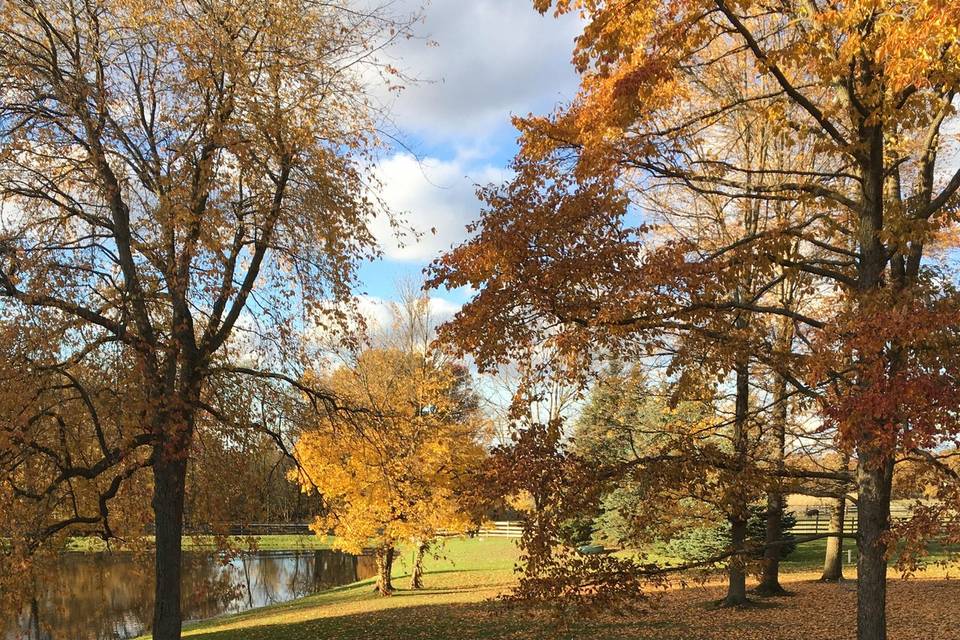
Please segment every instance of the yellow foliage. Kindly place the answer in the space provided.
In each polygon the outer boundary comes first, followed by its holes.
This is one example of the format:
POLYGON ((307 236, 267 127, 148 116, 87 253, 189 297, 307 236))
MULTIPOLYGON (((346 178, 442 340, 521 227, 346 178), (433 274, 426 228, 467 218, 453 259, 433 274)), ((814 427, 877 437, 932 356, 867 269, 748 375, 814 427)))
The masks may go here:
POLYGON ((311 528, 321 536, 332 530, 343 550, 356 553, 368 546, 392 546, 403 540, 432 538, 439 530, 466 531, 476 519, 462 497, 471 477, 471 471, 481 463, 485 452, 479 439, 483 425, 465 367, 437 363, 427 354, 410 353, 395 349, 372 349, 362 353, 354 364, 338 368, 324 381, 351 409, 328 421, 316 424, 306 431, 295 448, 302 469, 297 476, 305 491, 317 490, 323 496, 328 512, 317 517, 311 528))

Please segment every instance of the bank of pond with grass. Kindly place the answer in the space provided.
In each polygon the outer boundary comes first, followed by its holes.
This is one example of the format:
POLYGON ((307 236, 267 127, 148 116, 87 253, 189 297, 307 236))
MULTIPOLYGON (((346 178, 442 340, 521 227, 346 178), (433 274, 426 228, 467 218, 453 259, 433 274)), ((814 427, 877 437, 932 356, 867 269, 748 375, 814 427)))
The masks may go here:
MULTIPOLYGON (((450 538, 437 545, 425 565, 424 590, 411 590, 412 549, 400 549, 394 567, 395 595, 383 598, 372 591, 376 567, 371 556, 353 556, 330 549, 331 540, 309 536, 262 536, 257 539, 258 550, 227 557, 210 551, 211 540, 192 539, 185 560, 185 611, 187 635, 215 640, 265 639, 402 637, 419 638, 521 638, 539 627, 545 634, 554 616, 550 611, 524 615, 495 601, 496 597, 508 591, 516 579, 517 540, 497 537, 450 538)), ((147 559, 125 551, 104 551, 89 541, 74 541, 40 600, 0 637, 51 640, 113 640, 133 638, 148 631, 152 607, 152 573, 147 559)), ((780 565, 788 582, 813 580, 823 561, 825 540, 800 544, 780 565)), ((857 561, 853 543, 847 542, 843 560, 857 561)), ((932 563, 946 558, 939 550, 930 557, 932 563)), ((855 577, 855 566, 844 567, 848 577, 855 577)), ((709 601, 706 590, 694 599, 709 601)))

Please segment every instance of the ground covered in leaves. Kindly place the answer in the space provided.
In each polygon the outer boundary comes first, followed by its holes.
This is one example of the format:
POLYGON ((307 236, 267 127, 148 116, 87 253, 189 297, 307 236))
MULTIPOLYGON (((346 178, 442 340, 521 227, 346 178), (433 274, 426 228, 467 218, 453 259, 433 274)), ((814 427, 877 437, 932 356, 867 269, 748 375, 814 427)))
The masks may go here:
MULTIPOLYGON (((760 600, 745 609, 717 609, 711 604, 722 596, 723 587, 716 584, 677 586, 661 592, 647 612, 559 618, 552 612, 512 608, 490 599, 510 588, 515 550, 504 540, 463 540, 450 543, 443 558, 432 561, 426 581, 428 589, 420 592, 410 591, 403 564, 397 570, 399 591, 389 599, 375 596, 368 581, 322 593, 294 602, 206 623, 187 632, 193 640, 311 640, 315 638, 351 640, 374 638, 416 640, 455 640, 567 638, 614 638, 656 640, 712 640, 716 639, 771 640, 842 640, 855 637, 855 583, 823 584, 816 581, 817 573, 798 569, 785 575, 784 583, 793 595, 760 600)), ((960 583, 942 570, 924 572, 911 580, 892 579, 889 586, 890 640, 938 640, 960 638, 956 624, 955 603, 960 601, 960 583)))

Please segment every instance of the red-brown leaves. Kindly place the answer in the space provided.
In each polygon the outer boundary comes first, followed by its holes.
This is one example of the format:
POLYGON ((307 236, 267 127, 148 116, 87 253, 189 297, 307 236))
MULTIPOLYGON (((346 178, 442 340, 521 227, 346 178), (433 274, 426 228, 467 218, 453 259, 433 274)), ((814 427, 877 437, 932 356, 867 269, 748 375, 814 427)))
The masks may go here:
POLYGON ((822 334, 815 344, 811 372, 815 379, 832 379, 823 403, 825 417, 839 429, 842 442, 848 446, 869 438, 891 451, 910 451, 915 448, 929 449, 951 440, 960 432, 957 410, 960 405, 960 387, 956 384, 960 373, 960 359, 954 346, 957 339, 956 328, 960 322, 960 299, 951 290, 936 294, 928 289, 893 300, 886 294, 863 299, 859 307, 841 315, 822 334))

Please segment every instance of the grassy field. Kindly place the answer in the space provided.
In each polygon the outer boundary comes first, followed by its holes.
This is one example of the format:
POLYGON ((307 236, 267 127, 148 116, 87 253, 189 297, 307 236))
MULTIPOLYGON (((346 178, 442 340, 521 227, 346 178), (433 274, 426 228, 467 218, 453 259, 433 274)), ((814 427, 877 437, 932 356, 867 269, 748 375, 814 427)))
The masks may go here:
MULTIPOLYGON (((394 569, 396 594, 385 599, 372 591, 372 579, 326 591, 292 602, 208 622, 192 628, 185 634, 193 638, 280 640, 324 638, 371 638, 373 629, 382 629, 386 638, 515 637, 476 635, 485 626, 501 626, 483 615, 468 623, 461 615, 472 618, 478 613, 492 611, 487 600, 507 590, 513 582, 517 549, 513 540, 501 538, 477 539, 448 539, 435 556, 425 560, 425 590, 413 591, 409 589, 410 552, 403 548, 394 569), (449 635, 451 629, 458 629, 457 633, 449 635)), ((523 620, 519 619, 504 623, 503 631, 522 631, 523 620)))
MULTIPOLYGON (((710 604, 722 596, 723 586, 715 581, 655 592, 648 611, 614 615, 608 611, 594 616, 560 619, 553 612, 511 608, 492 599, 510 588, 515 578, 512 568, 518 551, 510 539, 449 539, 439 558, 428 560, 424 591, 409 590, 409 552, 402 552, 394 573, 397 593, 387 599, 374 594, 369 580, 317 594, 296 601, 202 623, 188 629, 187 635, 195 640, 365 640, 371 638, 425 640, 467 640, 561 638, 634 638, 640 640, 712 640, 722 638, 792 640, 841 640, 853 636, 855 604, 855 583, 823 584, 817 582, 824 546, 823 540, 802 545, 783 563, 785 585, 793 594, 789 597, 769 599, 745 610, 711 610, 710 604)), ((890 640, 912 640, 951 637, 953 618, 944 602, 956 602, 960 594, 960 583, 946 578, 941 569, 910 581, 892 580, 890 587, 890 640)), ((848 577, 855 576, 855 567, 844 567, 848 577)))

